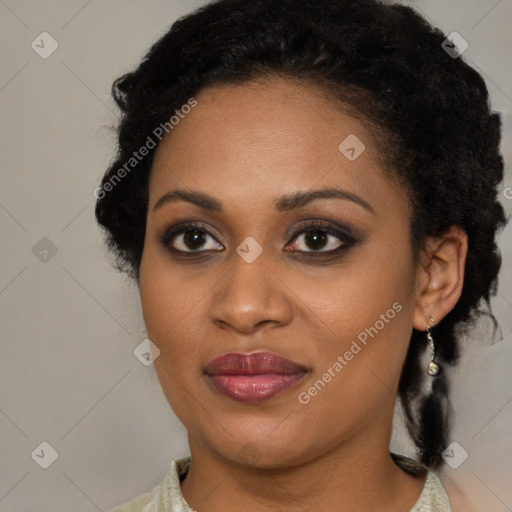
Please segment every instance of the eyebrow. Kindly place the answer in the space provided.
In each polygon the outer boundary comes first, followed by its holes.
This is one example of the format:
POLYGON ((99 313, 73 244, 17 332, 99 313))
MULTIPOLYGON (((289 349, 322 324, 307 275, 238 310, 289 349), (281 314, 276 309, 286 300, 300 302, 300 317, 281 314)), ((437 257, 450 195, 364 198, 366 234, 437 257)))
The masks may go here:
MULTIPOLYGON (((334 188, 326 188, 301 192, 297 192, 280 197, 274 203, 276 210, 281 212, 288 211, 300 208, 317 199, 333 199, 347 200, 359 205, 371 212, 375 213, 370 204, 358 196, 345 190, 334 188)), ((223 211, 222 203, 208 194, 194 191, 187 191, 178 189, 167 193, 158 200, 153 208, 153 212, 167 204, 178 201, 184 201, 189 202, 209 211, 219 213, 223 211)))

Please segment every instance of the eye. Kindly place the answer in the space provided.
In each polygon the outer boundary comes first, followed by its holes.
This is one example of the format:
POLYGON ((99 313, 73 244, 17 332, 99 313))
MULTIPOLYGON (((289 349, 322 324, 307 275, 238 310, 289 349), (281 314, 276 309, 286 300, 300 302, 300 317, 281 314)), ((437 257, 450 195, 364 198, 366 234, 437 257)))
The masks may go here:
POLYGON ((223 246, 219 243, 201 223, 191 223, 189 224, 176 226, 171 228, 162 235, 158 235, 162 244, 174 252, 196 253, 210 251, 219 251, 223 250, 223 246))
MULTIPOLYGON (((322 221, 311 221, 302 226, 292 239, 292 243, 288 245, 286 251, 290 252, 329 255, 333 255, 343 251, 355 243, 355 239, 348 234, 348 228, 343 229, 322 221)), ((209 228, 199 222, 175 225, 158 236, 160 243, 176 255, 185 255, 192 256, 210 252, 221 252, 224 248, 210 232, 209 228)))
POLYGON ((355 241, 348 233, 338 228, 335 228, 329 224, 321 221, 313 221, 306 224, 293 239, 292 251, 311 253, 327 253, 331 254, 336 253, 351 246, 355 241))

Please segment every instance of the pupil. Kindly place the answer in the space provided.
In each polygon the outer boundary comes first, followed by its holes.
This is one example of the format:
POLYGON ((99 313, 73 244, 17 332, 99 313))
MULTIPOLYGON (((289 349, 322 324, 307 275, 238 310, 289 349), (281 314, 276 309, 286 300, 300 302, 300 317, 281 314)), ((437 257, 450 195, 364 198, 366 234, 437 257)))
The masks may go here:
POLYGON ((204 243, 205 239, 204 233, 198 230, 190 230, 185 233, 184 238, 184 242, 187 246, 187 247, 191 249, 195 249, 199 247, 204 243))
POLYGON ((310 231, 305 234, 305 239, 306 243, 310 248, 319 249, 323 248, 327 242, 327 235, 325 232, 317 230, 318 231, 310 231), (309 245, 311 241, 313 246, 309 245))

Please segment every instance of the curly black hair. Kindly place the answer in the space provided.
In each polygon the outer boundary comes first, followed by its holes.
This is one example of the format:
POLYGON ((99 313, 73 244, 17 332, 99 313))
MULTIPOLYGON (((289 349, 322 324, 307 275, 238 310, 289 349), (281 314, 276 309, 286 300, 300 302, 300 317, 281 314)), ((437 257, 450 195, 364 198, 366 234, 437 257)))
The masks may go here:
MULTIPOLYGON (((120 77, 113 83, 112 94, 121 111, 117 157, 104 176, 97 193, 96 219, 106 232, 106 243, 116 256, 118 267, 138 280, 144 242, 149 177, 156 148, 155 127, 169 125, 169 118, 204 88, 211 85, 244 83, 273 75, 320 86, 327 95, 338 100, 373 129, 386 170, 406 189, 412 205, 411 238, 415 256, 428 236, 441 236, 452 226, 459 226, 468 234, 468 250, 462 294, 455 307, 432 331, 437 343, 436 352, 442 368, 457 363, 462 329, 472 323, 484 307, 490 312, 490 297, 495 294, 501 262, 495 236, 507 219, 497 197, 497 187, 503 178, 503 159, 500 153, 501 117, 491 109, 484 79, 461 58, 447 53, 441 44, 447 37, 410 7, 373 0, 218 0, 178 20, 150 49, 136 70, 120 77), (143 146, 148 156, 130 161, 143 146), (126 167, 129 160, 133 170, 126 167)), ((431 469, 441 468, 449 430, 448 379, 443 369, 433 380, 432 393, 420 396, 426 370, 419 364, 425 345, 424 332, 413 330, 398 392, 410 434, 417 447, 420 462, 431 469)))

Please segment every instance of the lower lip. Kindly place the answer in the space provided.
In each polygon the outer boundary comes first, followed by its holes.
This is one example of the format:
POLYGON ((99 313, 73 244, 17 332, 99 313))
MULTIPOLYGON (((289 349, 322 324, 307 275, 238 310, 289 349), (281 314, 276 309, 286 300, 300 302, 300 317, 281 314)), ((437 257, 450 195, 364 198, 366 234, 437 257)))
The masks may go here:
POLYGON ((233 400, 246 403, 258 403, 269 399, 289 389, 302 380, 305 374, 300 373, 298 374, 270 374, 248 375, 220 375, 210 376, 210 380, 214 383, 216 389, 233 400))

